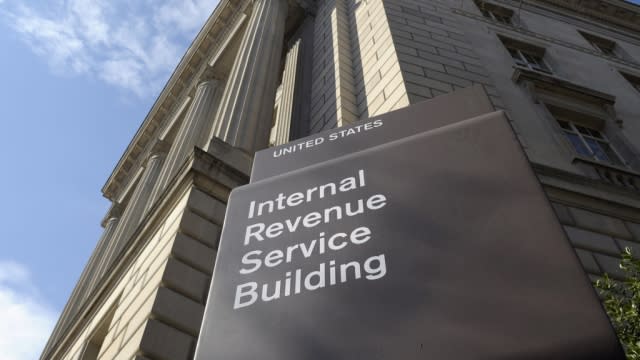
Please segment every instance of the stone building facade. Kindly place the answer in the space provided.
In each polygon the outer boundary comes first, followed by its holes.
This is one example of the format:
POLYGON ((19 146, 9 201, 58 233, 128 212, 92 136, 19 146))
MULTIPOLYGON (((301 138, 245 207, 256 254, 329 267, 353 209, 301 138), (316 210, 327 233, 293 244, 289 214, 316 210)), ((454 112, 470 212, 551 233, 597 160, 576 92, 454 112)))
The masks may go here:
POLYGON ((253 152, 259 149, 377 115, 474 84, 482 84, 495 107, 505 111, 587 273, 593 280, 605 272, 620 278, 618 255, 625 246, 640 250, 640 6, 616 0, 222 0, 184 56, 101 191, 113 204, 103 220, 104 232, 86 266, 42 354, 42 359, 188 359, 193 356, 216 256, 217 245, 230 189, 248 182, 253 152))

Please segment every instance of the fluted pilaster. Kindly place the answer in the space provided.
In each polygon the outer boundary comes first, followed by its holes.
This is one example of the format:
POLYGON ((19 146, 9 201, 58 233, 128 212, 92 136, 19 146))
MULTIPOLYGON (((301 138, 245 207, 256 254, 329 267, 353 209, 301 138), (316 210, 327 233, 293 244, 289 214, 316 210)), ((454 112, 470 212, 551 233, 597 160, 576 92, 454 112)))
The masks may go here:
POLYGON ((118 255, 125 245, 139 224, 144 215, 150 199, 150 196, 155 185, 163 164, 165 157, 165 153, 156 153, 148 159, 143 173, 133 193, 130 198, 113 236, 112 245, 108 251, 105 269, 109 268, 112 262, 118 255))
POLYGON ((291 121, 292 121, 297 69, 301 39, 297 39, 290 48, 286 55, 285 66, 283 73, 282 88, 282 92, 275 121, 274 128, 271 130, 275 132, 274 141, 274 145, 280 145, 286 143, 290 140, 291 121))
POLYGON ((307 18, 298 30, 298 36, 300 40, 298 47, 294 95, 291 113, 290 140, 297 139, 309 135, 311 116, 310 110, 312 101, 311 96, 313 53, 313 42, 314 20, 311 16, 307 18))
POLYGON ((56 327, 52 336, 54 336, 64 330, 76 315, 83 304, 88 297, 95 285, 96 277, 100 276, 100 267, 104 259, 104 255, 110 244, 111 239, 118 221, 118 217, 111 217, 106 223, 102 234, 95 249, 90 258, 72 292, 59 319, 59 323, 56 327))
POLYGON ((236 147, 240 148, 251 154, 256 150, 267 146, 272 119, 272 113, 284 33, 284 29, 287 12, 287 0, 256 0, 253 6, 252 13, 240 46, 236 60, 228 79, 226 88, 216 116, 216 122, 214 126, 213 135, 236 147))
POLYGON ((179 130, 168 154, 149 201, 148 208, 155 202, 181 167, 187 157, 193 150, 194 146, 204 148, 209 136, 222 91, 220 80, 214 79, 209 79, 201 82, 197 87, 194 98, 186 115, 180 126, 179 130))
POLYGON ((314 19, 309 16, 300 26, 290 41, 282 77, 281 94, 272 131, 272 141, 276 146, 309 134, 311 99, 311 69, 313 61, 313 35, 314 19))
POLYGON ((83 291, 82 300, 83 301, 87 298, 104 272, 105 259, 109 249, 112 244, 113 236, 119 222, 119 217, 114 216, 108 219, 105 224, 103 233, 99 241, 95 251, 90 260, 88 267, 90 269, 87 275, 86 283, 83 291))

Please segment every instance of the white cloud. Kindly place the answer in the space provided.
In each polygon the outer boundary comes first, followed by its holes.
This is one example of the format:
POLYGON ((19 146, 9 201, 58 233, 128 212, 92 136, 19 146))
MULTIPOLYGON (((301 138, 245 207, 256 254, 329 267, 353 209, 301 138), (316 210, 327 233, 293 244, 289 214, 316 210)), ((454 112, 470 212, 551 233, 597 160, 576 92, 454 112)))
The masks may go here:
POLYGON ((191 32, 199 30, 200 26, 211 13, 213 9, 212 4, 217 2, 213 2, 209 0, 168 0, 158 7, 158 11, 154 16, 155 21, 161 26, 177 27, 180 31, 191 32))
POLYGON ((94 0, 71 0, 69 3, 69 10, 73 19, 78 21, 75 25, 80 32, 84 34, 84 36, 89 43, 93 45, 98 44, 108 44, 108 34, 110 26, 104 14, 105 10, 108 10, 107 5, 104 1, 94 0))
POLYGON ((126 89, 140 96, 149 96, 157 92, 179 60, 182 51, 190 43, 219 0, 167 0, 130 2, 126 0, 60 0, 49 3, 46 8, 36 9, 33 5, 27 6, 15 0, 0 0, 4 8, 2 19, 24 40, 35 53, 45 59, 56 73, 68 75, 84 75, 100 79, 111 85, 126 89))
POLYGON ((71 70, 77 73, 82 73, 87 71, 89 67, 83 41, 78 38, 72 25, 67 21, 55 21, 37 16, 29 8, 21 7, 20 12, 22 16, 13 16, 14 26, 22 34, 24 39, 31 47, 35 53, 47 58, 56 71, 60 71, 67 66, 71 70))
POLYGON ((15 262, 0 260, 0 325, 0 352, 3 360, 30 360, 38 358, 53 327, 57 318, 57 313, 40 299, 29 273, 25 267, 15 262))

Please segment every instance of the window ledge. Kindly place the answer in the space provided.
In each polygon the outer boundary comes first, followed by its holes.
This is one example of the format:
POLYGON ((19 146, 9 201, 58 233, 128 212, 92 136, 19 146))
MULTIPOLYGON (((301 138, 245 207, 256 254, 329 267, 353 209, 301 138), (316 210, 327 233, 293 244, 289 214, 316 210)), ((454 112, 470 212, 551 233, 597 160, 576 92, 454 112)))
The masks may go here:
POLYGON ((496 25, 500 27, 513 30, 524 29, 524 26, 519 22, 512 18, 510 23, 506 23, 491 19, 485 17, 484 20, 489 23, 493 25, 496 25))
POLYGON ((578 167, 588 176, 592 178, 598 179, 606 183, 630 190, 640 191, 640 173, 624 167, 598 162, 592 159, 579 156, 575 156, 571 162, 578 167))
POLYGON ((512 75, 512 80, 517 83, 524 82, 530 82, 536 88, 553 92, 565 92, 575 97, 587 98, 591 102, 599 103, 612 106, 616 100, 615 96, 576 84, 552 74, 533 70, 517 65, 513 65, 514 71, 512 75))

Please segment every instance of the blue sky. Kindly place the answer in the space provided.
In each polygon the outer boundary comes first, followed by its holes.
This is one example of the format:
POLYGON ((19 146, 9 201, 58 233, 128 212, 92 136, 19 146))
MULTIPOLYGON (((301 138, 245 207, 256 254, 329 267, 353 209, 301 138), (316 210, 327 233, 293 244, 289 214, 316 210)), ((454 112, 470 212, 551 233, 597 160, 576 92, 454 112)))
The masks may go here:
POLYGON ((101 232, 99 223, 109 204, 100 194, 100 189, 188 45, 216 5, 217 0, 140 0, 131 2, 123 0, 57 0, 39 1, 0 0, 0 41, 3 51, 0 57, 0 117, 2 124, 0 147, 0 163, 3 169, 0 184, 0 296, 0 351, 4 360, 36 359, 101 232))
POLYGON ((0 352, 3 360, 36 359, 102 230, 99 223, 109 205, 101 196, 100 189, 188 45, 216 4, 218 0, 28 0, 0 0, 0 42, 2 49, 0 60, 0 119, 2 126, 0 146, 0 199, 0 352))

